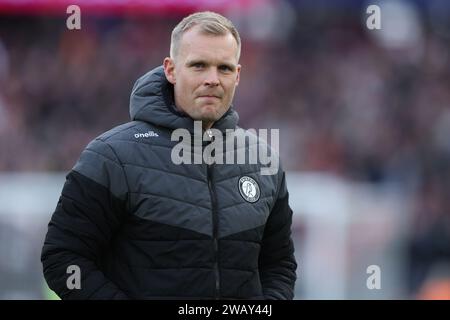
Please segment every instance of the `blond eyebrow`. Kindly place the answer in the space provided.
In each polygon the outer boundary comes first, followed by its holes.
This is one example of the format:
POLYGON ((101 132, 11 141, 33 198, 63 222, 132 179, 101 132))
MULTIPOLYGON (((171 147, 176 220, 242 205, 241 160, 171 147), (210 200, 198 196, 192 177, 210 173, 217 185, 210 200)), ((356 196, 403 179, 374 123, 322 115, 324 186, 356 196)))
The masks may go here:
POLYGON ((196 64, 202 63, 201 64, 209 65, 206 61, 199 59, 193 59, 195 60, 191 60, 186 62, 186 66, 190 67, 196 64))

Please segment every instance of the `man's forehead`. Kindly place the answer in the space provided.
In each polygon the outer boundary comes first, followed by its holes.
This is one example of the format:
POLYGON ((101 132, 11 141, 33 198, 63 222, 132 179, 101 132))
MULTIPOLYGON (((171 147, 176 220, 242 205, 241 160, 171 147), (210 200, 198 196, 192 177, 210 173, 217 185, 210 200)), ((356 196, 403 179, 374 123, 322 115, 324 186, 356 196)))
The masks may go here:
POLYGON ((228 33, 224 35, 215 35, 202 32, 198 27, 195 27, 187 31, 183 35, 180 41, 180 55, 184 57, 185 60, 223 60, 223 62, 232 63, 236 63, 237 53, 238 48, 235 40, 231 33, 228 33))

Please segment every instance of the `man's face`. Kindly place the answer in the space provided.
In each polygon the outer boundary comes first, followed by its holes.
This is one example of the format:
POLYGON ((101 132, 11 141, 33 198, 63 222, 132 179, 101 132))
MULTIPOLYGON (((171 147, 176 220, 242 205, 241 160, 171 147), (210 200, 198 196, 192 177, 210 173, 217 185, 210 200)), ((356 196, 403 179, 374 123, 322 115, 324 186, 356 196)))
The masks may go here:
POLYGON ((231 33, 218 36, 201 33, 198 27, 194 27, 184 33, 180 41, 178 55, 172 59, 167 57, 164 61, 164 68, 167 79, 174 85, 175 101, 176 106, 195 120, 201 120, 205 129, 209 127, 226 113, 230 107, 236 87, 239 81, 240 67, 237 59, 238 45, 231 33))

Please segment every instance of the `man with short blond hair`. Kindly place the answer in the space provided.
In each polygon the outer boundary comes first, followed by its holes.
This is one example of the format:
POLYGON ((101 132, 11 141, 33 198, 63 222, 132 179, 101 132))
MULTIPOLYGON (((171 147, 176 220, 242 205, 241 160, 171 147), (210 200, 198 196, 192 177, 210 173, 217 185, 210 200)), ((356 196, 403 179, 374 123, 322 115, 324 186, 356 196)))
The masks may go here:
POLYGON ((184 18, 172 31, 171 39, 170 54, 171 58, 175 58, 177 54, 182 35, 188 30, 195 26, 199 27, 200 31, 205 34, 214 35, 225 35, 229 32, 234 38, 238 47, 237 54, 237 61, 240 58, 241 44, 239 33, 231 21, 219 14, 207 11, 192 14, 184 18))
MULTIPOLYGON (((200 141, 200 150, 190 150, 192 136, 196 145, 196 128, 205 133, 215 133, 218 140, 246 134, 237 130, 238 115, 231 104, 240 78, 240 37, 233 24, 223 16, 210 12, 200 12, 186 17, 173 29, 170 56, 165 58, 163 64, 138 79, 132 90, 130 102, 131 122, 116 127, 94 139, 82 153, 78 161, 69 173, 56 209, 51 219, 41 256, 45 277, 51 289, 65 299, 293 299, 296 276, 296 264, 291 236, 292 211, 289 206, 284 170, 277 164, 274 174, 261 175, 264 164, 194 163, 174 163, 173 156, 175 132, 187 132, 190 142, 183 142, 188 158, 205 152, 213 141, 200 141), (79 289, 68 285, 68 270, 79 270, 81 277, 79 289)), ((256 139, 257 148, 267 150, 271 149, 263 140, 256 139)), ((240 147, 234 147, 233 152, 249 151, 250 142, 240 147)), ((226 157, 225 153, 214 156, 226 157)))

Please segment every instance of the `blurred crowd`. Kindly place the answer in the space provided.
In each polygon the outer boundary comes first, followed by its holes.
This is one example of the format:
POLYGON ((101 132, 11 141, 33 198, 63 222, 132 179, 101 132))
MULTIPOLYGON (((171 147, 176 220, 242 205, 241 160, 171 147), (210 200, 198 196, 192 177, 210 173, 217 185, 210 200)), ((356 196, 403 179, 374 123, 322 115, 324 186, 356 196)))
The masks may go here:
MULTIPOLYGON (((450 39, 436 34, 425 25, 423 36, 414 48, 386 48, 366 31, 357 16, 307 27, 298 21, 284 38, 277 41, 263 41, 243 35, 241 82, 236 92, 235 107, 240 115, 240 125, 245 128, 280 128, 280 149, 285 170, 322 171, 351 179, 382 184, 391 183, 414 196, 412 236, 407 245, 411 269, 407 276, 411 291, 417 293, 436 265, 448 266, 450 259, 450 93, 450 39)), ((168 52, 171 31, 179 17, 144 17, 132 19, 104 18, 83 20, 82 31, 68 31, 64 19, 47 17, 0 17, 0 171, 67 171, 73 166, 85 145, 96 136, 114 126, 128 121, 129 95, 135 80, 145 72, 161 64, 168 52)))

